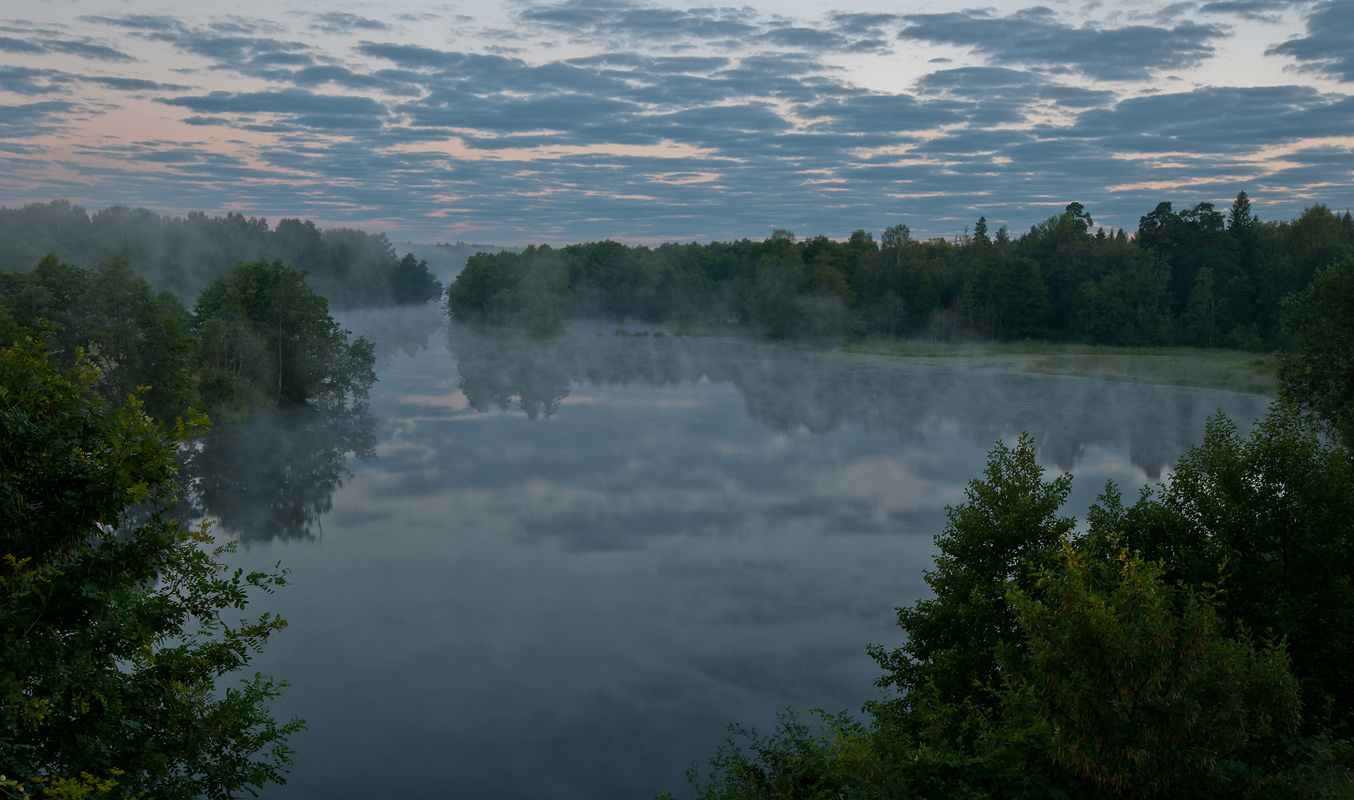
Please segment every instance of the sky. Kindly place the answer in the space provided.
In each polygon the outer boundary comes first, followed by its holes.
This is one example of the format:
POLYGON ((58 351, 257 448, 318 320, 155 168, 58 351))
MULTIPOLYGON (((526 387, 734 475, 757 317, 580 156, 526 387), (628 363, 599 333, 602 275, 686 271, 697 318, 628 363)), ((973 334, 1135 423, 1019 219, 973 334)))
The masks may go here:
POLYGON ((65 198, 91 211, 119 204, 175 215, 228 212, 385 232, 396 240, 555 245, 608 238, 631 244, 766 238, 774 228, 838 238, 903 222, 917 238, 955 236, 981 216, 1016 233, 1080 201, 1100 226, 1129 228, 1164 199, 1178 210, 1209 201, 1223 209, 1244 189, 1261 219, 1290 219, 1317 202, 1341 211, 1354 206, 1354 1, 1000 2, 973 8, 907 0, 784 0, 699 8, 629 0, 332 3, 242 0, 228 5, 127 0, 8 0, 0 11, 0 207, 65 198))

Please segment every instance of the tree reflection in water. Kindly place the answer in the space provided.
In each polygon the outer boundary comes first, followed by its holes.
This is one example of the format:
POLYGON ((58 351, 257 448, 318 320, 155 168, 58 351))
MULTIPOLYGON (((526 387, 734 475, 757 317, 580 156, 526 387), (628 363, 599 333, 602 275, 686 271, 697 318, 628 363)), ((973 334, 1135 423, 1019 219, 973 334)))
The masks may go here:
POLYGON ((324 410, 305 404, 256 413, 246 420, 213 428, 183 456, 182 479, 188 504, 197 515, 216 519, 218 530, 239 536, 246 544, 282 540, 312 540, 316 537, 321 515, 331 509, 333 494, 351 474, 346 465, 350 454, 364 461, 374 456, 375 421, 364 403, 354 407, 324 410))
POLYGON ((452 324, 449 334, 449 348, 457 359, 457 368, 460 375, 458 386, 472 408, 483 413, 495 407, 506 412, 515 398, 529 420, 552 416, 569 393, 572 380, 568 366, 560 358, 565 343, 553 340, 535 340, 475 331, 464 326, 452 324))
POLYGON ((1131 462, 1154 481, 1199 434, 1197 421, 1213 412, 1230 393, 1027 373, 997 360, 977 358, 903 359, 852 355, 745 341, 645 335, 578 323, 556 339, 541 340, 452 323, 448 334, 449 348, 458 361, 459 388, 476 411, 509 410, 514 398, 528 418, 551 417, 570 394, 572 385, 662 387, 705 380, 730 383, 741 393, 750 417, 779 432, 825 434, 848 424, 920 441, 942 425, 958 428, 986 447, 995 439, 1026 431, 1033 436, 1041 452, 1059 468, 1070 471, 1090 446, 1128 442, 1131 462))

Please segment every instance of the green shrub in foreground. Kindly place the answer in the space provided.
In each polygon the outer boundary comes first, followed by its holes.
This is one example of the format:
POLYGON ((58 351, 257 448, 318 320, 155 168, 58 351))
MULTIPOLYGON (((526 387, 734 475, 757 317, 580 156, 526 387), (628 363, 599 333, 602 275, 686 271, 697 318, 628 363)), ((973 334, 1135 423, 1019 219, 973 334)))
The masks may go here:
POLYGON ((245 574, 227 569, 222 558, 234 545, 214 545, 205 525, 188 529, 172 512, 176 451, 194 430, 181 422, 170 432, 149 417, 136 397, 112 409, 93 391, 100 372, 79 354, 71 371, 64 368, 40 344, 30 340, 0 351, 0 774, 0 797, 152 797, 161 800, 228 797, 283 779, 291 752, 286 741, 303 723, 274 721, 269 708, 286 685, 256 673, 229 686, 223 679, 243 669, 284 621, 270 614, 236 622, 252 589, 267 591, 285 583, 285 571, 245 574))

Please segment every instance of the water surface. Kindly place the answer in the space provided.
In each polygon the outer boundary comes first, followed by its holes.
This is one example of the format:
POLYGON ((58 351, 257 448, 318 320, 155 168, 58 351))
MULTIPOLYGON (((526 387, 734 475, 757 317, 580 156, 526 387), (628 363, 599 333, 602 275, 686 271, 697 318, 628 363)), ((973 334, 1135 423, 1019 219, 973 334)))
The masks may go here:
POLYGON ((369 416, 264 418, 206 443, 201 455, 206 510, 243 540, 241 566, 265 568, 279 559, 293 570, 293 584, 250 607, 280 611, 291 623, 254 666, 293 683, 279 713, 307 719, 291 780, 264 797, 647 798, 683 787, 682 769, 713 754, 731 720, 765 730, 785 707, 855 710, 877 694, 867 643, 898 644, 894 607, 920 598, 947 504, 959 502, 994 441, 1031 433, 1047 470, 1076 475, 1069 511, 1081 515, 1108 479, 1134 490, 1165 475, 1219 407, 1246 426, 1266 408, 1262 397, 1018 373, 992 361, 889 361, 738 342, 613 334, 614 326, 578 329, 561 341, 542 343, 447 331, 439 316, 367 314, 344 322, 377 337, 380 359, 369 416))

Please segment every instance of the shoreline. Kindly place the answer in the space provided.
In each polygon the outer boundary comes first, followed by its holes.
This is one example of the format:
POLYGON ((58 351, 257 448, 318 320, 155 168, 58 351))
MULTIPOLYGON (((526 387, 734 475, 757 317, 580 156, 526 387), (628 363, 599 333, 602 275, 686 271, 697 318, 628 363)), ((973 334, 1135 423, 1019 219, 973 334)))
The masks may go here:
POLYGON ((866 340, 842 345, 834 349, 844 353, 891 357, 945 360, 967 358, 1004 362, 1015 369, 1042 374, 1075 376, 1103 380, 1218 389, 1274 397, 1278 391, 1277 370, 1279 359, 1276 355, 1234 350, 1185 347, 1140 348, 1029 341, 1006 343, 944 343, 925 340, 866 340))

